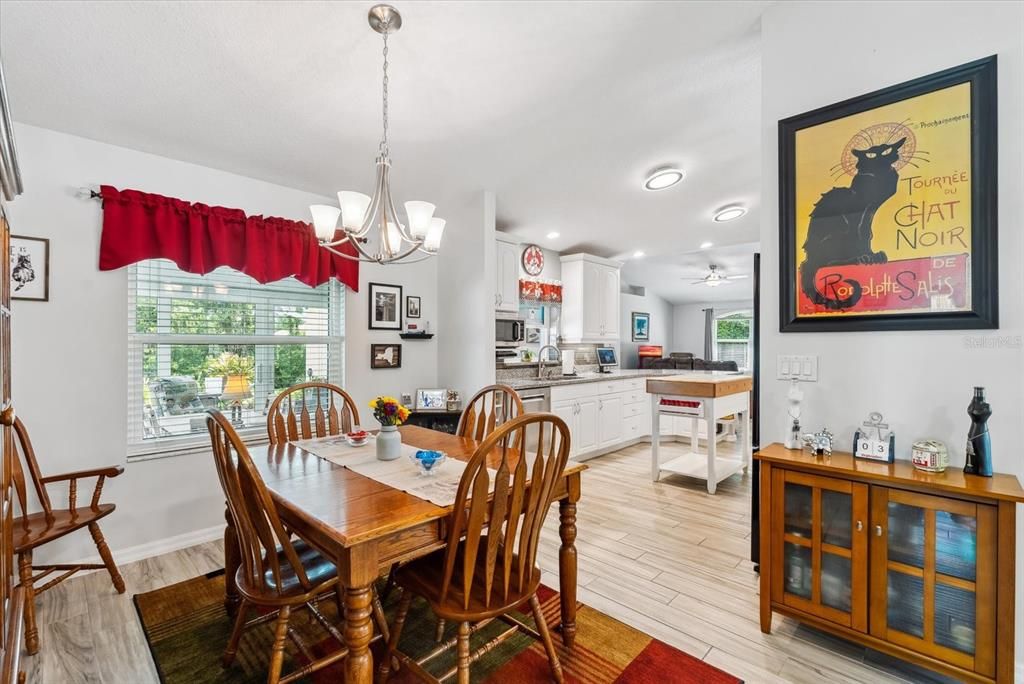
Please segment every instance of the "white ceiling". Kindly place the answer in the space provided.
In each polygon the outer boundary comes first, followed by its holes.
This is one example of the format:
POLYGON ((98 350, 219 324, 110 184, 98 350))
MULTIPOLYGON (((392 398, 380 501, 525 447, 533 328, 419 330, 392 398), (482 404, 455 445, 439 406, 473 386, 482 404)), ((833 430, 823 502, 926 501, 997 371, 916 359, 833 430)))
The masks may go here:
POLYGON ((627 261, 622 270, 622 279, 625 284, 640 285, 669 302, 675 304, 751 300, 753 296, 753 254, 758 251, 758 243, 744 243, 730 246, 682 253, 669 253, 627 261), (715 264, 724 276, 747 275, 744 279, 729 280, 715 288, 692 282, 709 274, 709 264, 715 264))
MULTIPOLYGON (((587 250, 605 256, 625 256, 640 248, 651 255, 691 251, 706 239, 730 245, 757 239, 760 156, 760 86, 759 17, 767 2, 400 2, 405 26, 391 41, 391 142, 396 198, 434 200, 438 216, 479 189, 496 190, 500 228, 559 251, 587 250), (641 179, 653 168, 671 162, 689 173, 683 184, 655 194, 641 190, 641 179), (709 221, 714 209, 737 201, 752 209, 745 217, 722 226, 709 221), (549 230, 562 233, 557 241, 544 238, 549 230)), ((380 38, 365 22, 370 2, 27 2, 7 0, 0 4, 0 46, 15 120, 325 194, 344 188, 369 190, 380 127, 380 38)))

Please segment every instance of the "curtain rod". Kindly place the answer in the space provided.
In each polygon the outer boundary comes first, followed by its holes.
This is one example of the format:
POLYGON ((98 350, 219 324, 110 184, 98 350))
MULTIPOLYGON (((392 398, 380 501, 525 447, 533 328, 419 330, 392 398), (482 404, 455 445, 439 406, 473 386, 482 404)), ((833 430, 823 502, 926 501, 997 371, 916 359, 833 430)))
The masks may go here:
POLYGON ((87 199, 102 200, 102 195, 98 189, 98 188, 86 186, 82 186, 76 189, 76 196, 82 199, 87 199))

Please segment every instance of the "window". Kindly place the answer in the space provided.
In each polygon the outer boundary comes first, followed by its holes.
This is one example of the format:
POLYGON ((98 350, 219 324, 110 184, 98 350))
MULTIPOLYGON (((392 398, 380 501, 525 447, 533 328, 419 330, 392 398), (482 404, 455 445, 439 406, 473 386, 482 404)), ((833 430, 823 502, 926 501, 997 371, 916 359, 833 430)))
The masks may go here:
POLYGON ((723 361, 735 361, 741 370, 746 370, 752 367, 752 336, 753 324, 751 311, 742 311, 724 315, 716 318, 714 332, 715 330, 714 360, 723 361))
POLYGON ((320 380, 343 384, 344 334, 344 287, 334 280, 314 289, 291 278, 264 285, 237 271, 223 266, 204 276, 182 272, 169 260, 149 260, 129 268, 128 335, 128 447, 129 457, 190 450, 208 440, 204 413, 207 408, 219 408, 245 436, 265 436, 266 409, 281 390, 300 381, 320 380))

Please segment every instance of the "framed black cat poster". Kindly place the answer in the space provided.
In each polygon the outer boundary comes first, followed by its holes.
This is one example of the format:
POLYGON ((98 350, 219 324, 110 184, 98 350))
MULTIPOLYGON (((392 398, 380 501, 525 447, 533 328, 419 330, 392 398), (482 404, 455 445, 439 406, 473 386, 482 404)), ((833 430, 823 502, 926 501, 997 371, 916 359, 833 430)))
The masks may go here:
POLYGON ((781 332, 958 329, 998 328, 996 57, 993 56, 780 121, 780 328, 781 332))

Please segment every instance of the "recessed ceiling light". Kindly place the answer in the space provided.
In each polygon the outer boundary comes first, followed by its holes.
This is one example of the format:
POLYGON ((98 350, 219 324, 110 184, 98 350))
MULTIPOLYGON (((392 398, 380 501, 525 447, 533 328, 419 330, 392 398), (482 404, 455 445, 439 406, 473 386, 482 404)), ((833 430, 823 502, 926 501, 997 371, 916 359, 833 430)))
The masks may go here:
POLYGON ((633 257, 636 258, 641 258, 645 256, 645 252, 637 250, 633 253, 633 257))
POLYGON ((714 216, 714 222, 727 222, 738 218, 746 214, 748 210, 741 206, 735 205, 720 209, 714 216))
POLYGON ((709 241, 705 241, 700 244, 700 249, 707 249, 713 246, 713 243, 709 241))
POLYGON ((665 189, 679 183, 685 176, 685 172, 681 170, 671 167, 664 167, 654 171, 648 176, 644 182, 644 189, 651 191, 655 191, 665 189))
POLYGON ((552 231, 554 232, 550 232, 545 236, 549 239, 556 239, 561 236, 559 232, 556 232, 552 231))

